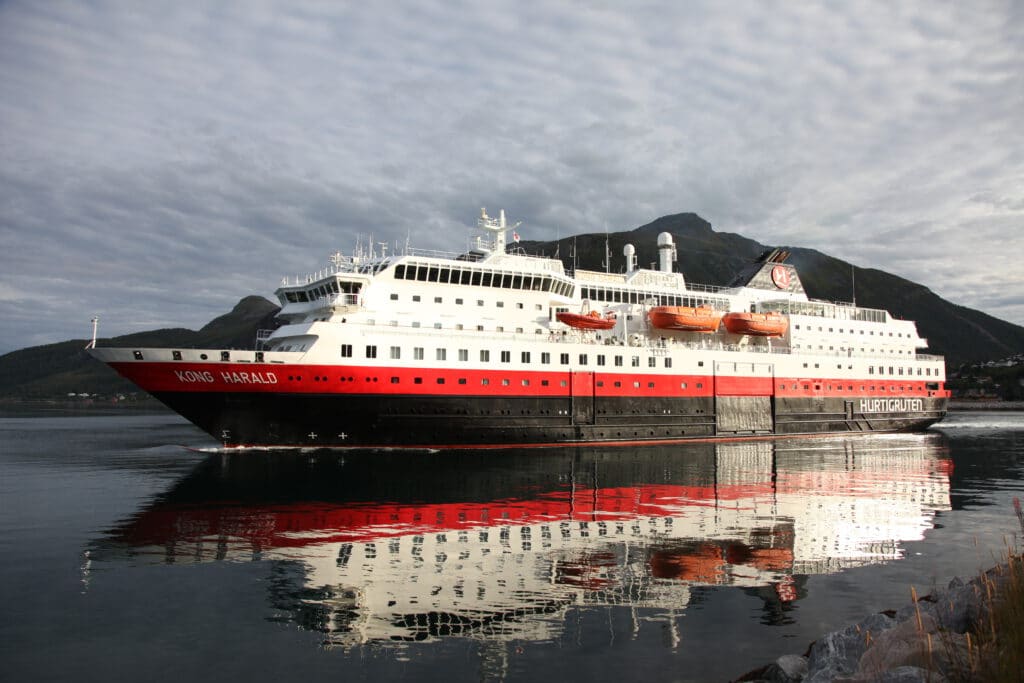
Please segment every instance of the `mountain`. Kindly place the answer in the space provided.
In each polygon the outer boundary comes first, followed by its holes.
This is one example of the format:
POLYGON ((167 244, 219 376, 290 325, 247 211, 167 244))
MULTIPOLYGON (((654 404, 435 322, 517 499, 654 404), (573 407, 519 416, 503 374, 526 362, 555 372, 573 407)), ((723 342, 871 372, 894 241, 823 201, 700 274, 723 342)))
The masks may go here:
MULTIPOLYGON (((87 340, 71 340, 43 346, 30 347, 0 356, 0 396, 23 398, 47 398, 63 396, 71 392, 107 395, 138 392, 137 388, 105 365, 92 359, 85 350, 87 340)), ((164 329, 135 333, 118 337, 97 339, 97 346, 122 347, 160 347, 253 348, 257 329, 275 327, 274 318, 280 308, 261 296, 247 296, 239 301, 232 311, 213 320, 198 331, 179 328, 164 329)))
MULTIPOLYGON (((855 289, 857 305, 888 310, 896 317, 916 321, 919 333, 929 341, 928 353, 946 356, 949 366, 1008 357, 1024 351, 1024 328, 975 310, 946 301, 924 286, 877 269, 860 268, 812 249, 778 245, 791 253, 788 261, 797 267, 808 297, 831 301, 851 301, 855 289)), ((607 234, 613 273, 625 269, 622 249, 626 243, 635 245, 638 267, 650 267, 657 262, 657 235, 665 231, 672 235, 679 257, 674 269, 686 275, 687 282, 721 286, 728 285, 736 273, 771 247, 736 234, 713 231, 710 223, 692 212, 663 217, 631 231, 607 234)), ((567 268, 572 268, 574 244, 578 268, 604 271, 606 235, 601 232, 560 239, 556 242, 523 241, 518 245, 529 253, 558 255, 567 268)))
MULTIPOLYGON (((783 247, 792 253, 788 260, 797 267, 809 297, 833 301, 851 301, 854 282, 857 305, 888 310, 895 316, 917 321, 918 331, 930 342, 929 352, 946 356, 951 369, 961 364, 1005 358, 1024 352, 1024 328, 942 299, 923 286, 877 269, 860 268, 812 249, 783 247)), ((708 222, 692 212, 663 217, 633 230, 608 234, 583 234, 554 242, 524 241, 517 246, 532 254, 558 255, 568 269, 604 270, 606 237, 612 258, 612 272, 622 272, 624 265, 622 250, 627 242, 635 246, 639 268, 657 264, 657 235, 663 231, 672 234, 679 255, 675 269, 685 274, 688 282, 726 286, 737 273, 769 247, 737 234, 716 232, 708 222)), ((19 350, 0 357, 0 397, 43 398, 62 396, 70 392, 108 395, 138 391, 103 364, 92 360, 84 350, 86 340, 77 340, 19 350)), ((163 329, 99 340, 98 345, 124 347, 168 347, 253 348, 257 329, 273 328, 278 307, 260 296, 244 297, 231 312, 217 318, 198 331, 183 329, 163 329)))

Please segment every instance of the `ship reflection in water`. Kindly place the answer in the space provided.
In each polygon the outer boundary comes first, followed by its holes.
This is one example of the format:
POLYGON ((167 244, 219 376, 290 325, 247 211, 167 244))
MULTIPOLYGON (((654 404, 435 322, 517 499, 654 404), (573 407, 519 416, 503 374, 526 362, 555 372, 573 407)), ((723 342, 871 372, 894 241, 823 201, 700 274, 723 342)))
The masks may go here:
POLYGON ((273 617, 324 633, 326 644, 345 646, 459 636, 490 640, 551 640, 562 633, 570 609, 620 605, 633 610, 635 621, 681 614, 702 586, 735 586, 756 590, 780 610, 803 595, 806 576, 899 559, 904 541, 919 540, 932 525, 935 512, 949 509, 949 462, 938 434, 869 438, 690 445, 670 448, 398 455, 243 453, 213 455, 171 490, 90 547, 91 562, 267 562, 271 568, 270 595, 273 617))

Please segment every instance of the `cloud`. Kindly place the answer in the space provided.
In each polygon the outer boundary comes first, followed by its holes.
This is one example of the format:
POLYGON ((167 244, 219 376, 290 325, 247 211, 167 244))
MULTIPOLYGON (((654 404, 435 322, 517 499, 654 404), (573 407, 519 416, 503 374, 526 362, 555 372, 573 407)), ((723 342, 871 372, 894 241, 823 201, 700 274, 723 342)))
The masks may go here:
POLYGON ((98 0, 91 3, 6 3, 0 6, 0 237, 4 244, 0 292, 33 292, 31 313, 17 313, 18 302, 0 296, 1 350, 78 335, 94 312, 101 312, 110 335, 155 321, 198 327, 250 292, 269 295, 281 276, 315 270, 331 250, 351 248, 357 236, 453 250, 462 248, 479 207, 506 208, 530 240, 638 226, 664 214, 695 210, 720 229, 769 243, 805 246, 918 281, 956 302, 1023 324, 1020 227, 1024 213, 1024 133, 1017 122, 1024 105, 1024 18, 1018 6, 982 2, 905 6, 867 0, 845 4, 704 3, 618 5, 570 2, 361 4, 253 2, 240 7, 187 2, 160 7, 98 0))

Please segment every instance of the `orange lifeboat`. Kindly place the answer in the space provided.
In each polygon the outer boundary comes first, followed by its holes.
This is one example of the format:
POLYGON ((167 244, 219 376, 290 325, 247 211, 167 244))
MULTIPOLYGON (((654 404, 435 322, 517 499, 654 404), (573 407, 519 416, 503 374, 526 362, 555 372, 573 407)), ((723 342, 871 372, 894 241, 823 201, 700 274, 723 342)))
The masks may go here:
POLYGON ((782 336, 788 330, 788 317, 778 313, 753 313, 734 312, 723 315, 722 322, 728 331, 735 334, 772 337, 782 336))
POLYGON ((578 329, 599 330, 605 330, 612 329, 616 323, 616 318, 612 312, 602 317, 600 313, 596 311, 591 311, 588 313, 581 313, 559 312, 556 316, 558 320, 570 326, 578 329))
POLYGON ((659 329, 694 331, 708 333, 716 331, 724 314, 708 306, 687 307, 683 306, 656 306, 649 310, 648 317, 652 326, 659 329))

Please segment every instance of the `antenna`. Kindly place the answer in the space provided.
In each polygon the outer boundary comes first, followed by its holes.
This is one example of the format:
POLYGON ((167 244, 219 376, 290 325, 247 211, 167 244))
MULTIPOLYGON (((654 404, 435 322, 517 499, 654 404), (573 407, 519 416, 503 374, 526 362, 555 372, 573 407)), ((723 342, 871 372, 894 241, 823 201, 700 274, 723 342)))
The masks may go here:
POLYGON ((605 257, 604 259, 605 263, 606 273, 610 273, 610 263, 611 257, 609 243, 609 236, 606 228, 605 241, 605 257))

